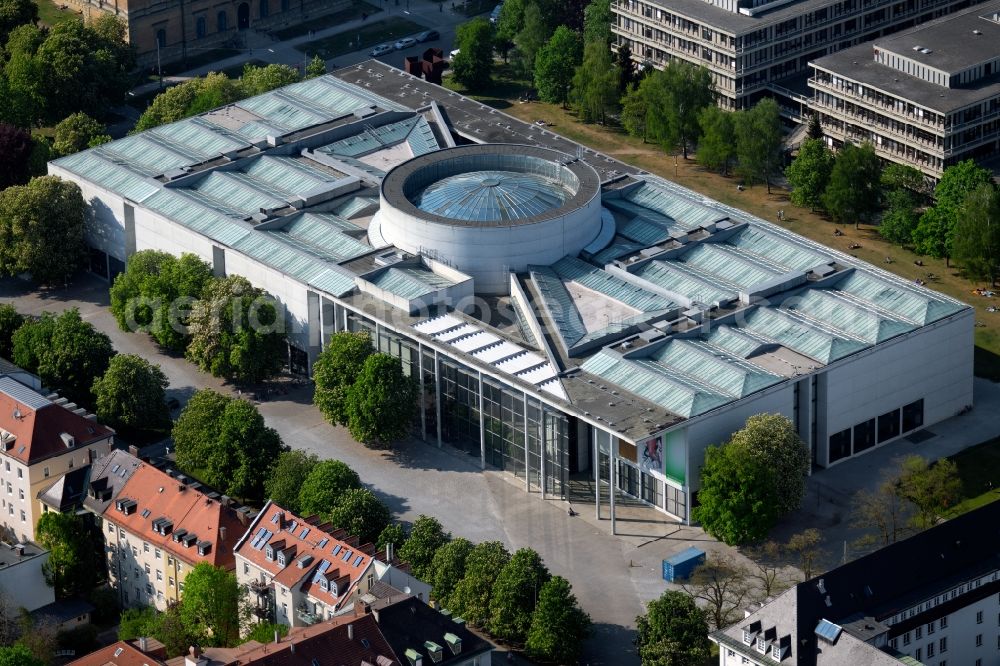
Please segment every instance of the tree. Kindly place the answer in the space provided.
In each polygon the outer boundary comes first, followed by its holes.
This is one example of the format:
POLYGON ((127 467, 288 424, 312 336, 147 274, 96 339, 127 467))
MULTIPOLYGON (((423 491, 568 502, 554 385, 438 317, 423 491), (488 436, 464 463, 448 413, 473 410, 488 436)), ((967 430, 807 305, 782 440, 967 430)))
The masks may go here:
POLYGON ((364 488, 352 488, 345 491, 336 505, 325 517, 337 528, 345 529, 350 535, 358 537, 361 544, 374 543, 380 534, 390 522, 391 516, 389 509, 378 498, 371 490, 364 488))
POLYGON ((588 41, 584 47, 583 61, 576 69, 572 79, 571 96, 574 108, 584 122, 597 122, 605 125, 607 114, 617 106, 619 97, 618 88, 618 74, 610 52, 603 41, 588 41))
POLYGON ((25 317, 19 313, 13 305, 9 304, 0 304, 0 358, 13 359, 13 338, 14 334, 25 322, 25 317))
POLYGON ((868 142, 857 147, 847 142, 836 156, 826 189, 822 197, 822 204, 835 222, 846 224, 853 222, 857 228, 861 221, 870 222, 879 209, 880 199, 881 165, 872 145, 868 142))
POLYGON ((792 163, 785 169, 785 174, 792 188, 791 201, 795 206, 808 207, 812 212, 823 204, 823 196, 829 182, 834 165, 835 158, 822 139, 806 139, 799 148, 798 154, 792 163))
POLYGON ((111 141, 105 125, 84 113, 80 112, 69 115, 56 125, 52 149, 55 157, 70 155, 111 141))
POLYGON ((274 89, 280 88, 298 82, 302 78, 296 68, 288 65, 274 63, 263 66, 256 66, 246 62, 239 83, 244 96, 249 97, 259 95, 274 89))
POLYGON ((980 167, 971 159, 946 168, 934 191, 935 206, 923 214, 914 233, 914 244, 917 252, 940 258, 951 259, 955 227, 968 194, 981 185, 992 183, 991 171, 980 167))
POLYGON ((145 636, 154 636, 159 623, 157 611, 152 607, 137 607, 123 610, 119 619, 118 628, 118 640, 133 640, 145 636))
POLYGON ((809 140, 823 140, 823 132, 821 122, 818 114, 812 113, 810 116, 807 131, 807 136, 809 140))
POLYGON ((324 460, 315 464, 302 483, 298 498, 298 505, 302 513, 306 515, 329 515, 349 490, 362 488, 358 474, 346 464, 338 460, 324 460))
POLYGON ((672 149, 675 145, 681 148, 684 159, 688 159, 688 149, 699 135, 698 116, 703 109, 714 103, 713 86, 710 72, 706 68, 693 65, 683 60, 673 58, 662 71, 666 93, 666 105, 665 109, 666 133, 662 138, 665 148, 672 149))
POLYGON ((136 355, 125 354, 113 357, 105 374, 94 382, 92 390, 95 397, 96 413, 101 422, 127 431, 138 432, 154 432, 166 430, 172 422, 166 402, 166 389, 169 383, 161 368, 136 355))
POLYGON ((884 479, 874 490, 861 489, 853 498, 853 515, 852 526, 868 530, 873 529, 877 532, 878 545, 886 546, 897 541, 902 532, 905 523, 904 510, 898 488, 899 476, 884 479))
POLYGON ((786 550, 797 557, 798 565, 804 576, 804 580, 810 580, 816 572, 818 561, 822 553, 819 547, 822 540, 821 532, 814 528, 809 528, 801 532, 792 535, 785 546, 786 550))
POLYGON ((709 169, 720 172, 724 176, 728 175, 730 167, 736 156, 736 144, 734 122, 734 115, 730 112, 724 111, 715 105, 709 105, 701 110, 698 116, 698 122, 701 132, 701 137, 698 142, 697 152, 696 156, 699 163, 709 169))
POLYGON ((489 604, 489 617, 487 627, 492 636, 514 644, 523 644, 527 638, 538 597, 539 591, 549 579, 550 575, 539 554, 531 548, 523 548, 516 551, 496 577, 489 604))
POLYGON ((892 189, 885 192, 886 208, 879 223, 879 234, 887 241, 902 246, 910 245, 913 241, 914 233, 920 221, 920 216, 916 209, 917 203, 915 194, 905 189, 892 189))
POLYGON ((647 139, 648 131, 649 102, 641 86, 636 84, 630 84, 621 100, 622 108, 620 119, 623 127, 629 135, 640 138, 645 142, 647 139))
POLYGON ((721 629, 733 623, 737 618, 742 616, 745 601, 750 591, 747 579, 752 575, 746 569, 739 565, 728 554, 709 553, 705 563, 695 569, 688 581, 681 584, 684 591, 694 599, 705 604, 708 623, 713 630, 721 629))
POLYGON ((916 510, 913 522, 917 528, 926 529, 936 525, 940 514, 956 503, 961 497, 962 484, 956 463, 945 457, 931 464, 919 455, 910 455, 903 461, 901 474, 898 483, 899 495, 913 504, 916 510))
POLYGON ((574 72, 582 57, 582 43, 579 35, 561 25, 538 50, 534 62, 534 82, 541 100, 550 103, 559 103, 564 107, 569 98, 571 84, 574 78, 574 72))
POLYGON ((774 485, 773 473, 766 468, 763 460, 747 457, 736 445, 710 446, 705 453, 705 461, 701 471, 701 488, 699 492, 699 505, 693 509, 693 517, 713 536, 730 545, 749 543, 763 538, 780 517, 778 492, 774 485))
POLYGON ((366 331, 358 332, 339 332, 332 335, 326 347, 318 356, 313 366, 315 388, 313 401, 328 422, 335 424, 346 425, 348 420, 346 404, 349 390, 361 372, 366 359, 374 353, 370 337, 366 331))
MULTIPOLYGON (((403 524, 397 522, 393 522, 386 526, 379 535, 376 541, 376 550, 382 553, 386 552, 387 548, 391 546, 392 553, 398 553, 399 549, 405 544, 408 536, 407 530, 403 524)), ((424 577, 420 576, 421 580, 428 580, 424 577)))
POLYGON ((276 431, 266 425, 257 408, 249 402, 222 395, 210 389, 203 389, 194 394, 176 421, 172 431, 178 466, 228 495, 255 501, 263 500, 264 482, 272 465, 285 448, 276 431))
POLYGON ((517 50, 517 62, 522 72, 527 76, 531 76, 535 69, 535 61, 537 54, 552 34, 553 30, 537 0, 524 0, 523 26, 514 39, 517 50))
POLYGON ((444 530, 440 522, 435 518, 421 514, 413 523, 409 537, 398 553, 400 558, 409 563, 414 576, 424 581, 430 575, 433 560, 437 551, 450 540, 451 535, 444 530))
POLYGON ((658 598, 648 603, 646 614, 636 618, 637 632, 636 644, 643 666, 700 666, 708 661, 710 654, 710 642, 708 638, 708 627, 704 611, 698 607, 693 598, 679 591, 667 590, 658 598))
POLYGON ((519 32, 523 29, 524 9, 524 0, 508 0, 502 3, 502 8, 495 26, 494 48, 501 52, 505 62, 507 62, 509 51, 513 46, 514 40, 519 32))
POLYGON ((235 574, 222 568, 213 566, 206 562, 200 562, 186 575, 183 600, 180 604, 180 617, 187 626, 197 629, 197 633, 206 637, 213 646, 230 647, 239 644, 241 623, 245 623, 249 618, 249 607, 246 601, 246 590, 238 584, 235 574))
POLYGON ((214 376, 230 378, 240 382, 258 382, 279 372, 287 358, 287 345, 284 333, 284 315, 273 298, 265 292, 252 286, 245 277, 235 275, 211 281, 206 286, 202 299, 194 304, 190 316, 191 341, 185 355, 214 376))
POLYGON ((762 603, 776 595, 788 587, 788 585, 781 575, 781 568, 778 562, 782 549, 781 545, 773 541, 769 541, 754 548, 750 551, 750 559, 753 566, 749 573, 757 583, 753 588, 752 592, 753 600, 762 603))
POLYGON ((26 370, 38 374, 44 384, 57 390, 69 400, 78 404, 93 405, 92 389, 95 379, 104 375, 114 354, 110 339, 104 333, 97 331, 90 323, 82 321, 78 309, 72 308, 57 316, 46 313, 38 320, 26 322, 13 336, 14 362, 26 370))
POLYGON ((511 556, 502 543, 498 541, 478 543, 468 554, 465 561, 465 574, 454 588, 448 598, 450 607, 454 614, 459 615, 475 626, 486 627, 490 617, 491 598, 495 584, 500 572, 510 560, 511 556))
POLYGON ((620 44, 615 53, 615 60, 616 70, 618 77, 618 91, 619 95, 623 95, 636 80, 637 74, 636 69, 636 65, 632 58, 632 53, 630 47, 626 44, 620 44))
POLYGON ((467 559, 473 548, 473 544, 465 538, 457 538, 442 545, 435 553, 430 568, 431 572, 426 581, 432 586, 432 595, 441 607, 449 607, 451 596, 459 582, 465 577, 467 559))
POLYGON ((782 161, 782 139, 779 109, 777 104, 771 97, 760 100, 753 108, 738 113, 735 122, 736 146, 739 173, 751 183, 756 180, 764 181, 769 195, 772 177, 778 172, 782 161))
POLYGON ((24 24, 13 29, 6 41, 6 61, 0 81, 0 93, 5 99, 5 103, 0 106, 0 118, 9 123, 27 129, 39 123, 44 112, 46 97, 43 79, 44 73, 42 65, 36 57, 37 49, 44 40, 45 35, 39 27, 33 24, 24 24))
POLYGON ((905 189, 919 197, 915 205, 922 203, 922 199, 927 193, 927 179, 922 172, 912 166, 895 163, 890 163, 883 168, 881 176, 881 183, 883 190, 894 190, 905 189))
POLYGON ((584 23, 583 38, 585 43, 595 43, 602 44, 605 51, 609 51, 613 39, 613 35, 610 27, 613 19, 609 0, 591 0, 584 9, 584 23))
POLYGON ((283 508, 295 514, 301 514, 299 499, 301 488, 312 470, 317 466, 319 460, 316 455, 293 449, 281 453, 272 468, 264 486, 266 497, 283 508))
POLYGON ((12 125, 0 123, 0 154, 4 158, 0 162, 0 190, 15 185, 22 185, 29 181, 28 164, 33 145, 30 133, 26 130, 12 125))
POLYGON ((493 61, 493 40, 492 27, 486 19, 478 18, 458 26, 456 30, 456 44, 459 52, 453 59, 451 64, 456 82, 457 81, 470 90, 480 89, 490 84, 493 61))
POLYGON ((394 442, 406 437, 410 430, 417 407, 418 388, 415 381, 403 373, 401 361, 387 354, 378 353, 367 357, 354 385, 348 390, 346 406, 349 432, 356 440, 372 448, 387 448, 394 442))
POLYGON ((37 23, 38 18, 38 9, 36 4, 30 0, 0 0, 0 44, 5 44, 11 31, 20 25, 37 23))
POLYGON ((992 184, 982 184, 968 194, 955 224, 953 246, 954 257, 969 277, 989 281, 990 285, 995 285, 1000 267, 1000 193, 992 184))
POLYGON ((783 514, 797 509, 805 492, 805 478, 809 470, 810 456, 808 448, 798 435, 794 425, 787 417, 779 414, 757 414, 748 418, 744 427, 731 435, 730 444, 735 445, 747 456, 759 460, 769 469, 774 471, 774 480, 779 502, 778 509, 783 514))
POLYGON ((131 255, 124 271, 117 275, 110 291, 110 308, 121 330, 134 332, 147 331, 160 346, 176 351, 183 351, 191 338, 188 334, 189 319, 192 306, 214 279, 211 266, 193 254, 185 253, 178 258, 165 252, 144 250, 131 255))
POLYGON ((305 70, 305 78, 309 79, 324 75, 327 71, 325 60, 322 59, 319 55, 315 55, 309 62, 305 70))
POLYGON ((76 183, 64 181, 52 175, 32 179, 27 185, 10 187, 0 192, 0 274, 16 275, 28 271, 37 282, 49 284, 62 282, 80 266, 87 253, 83 238, 85 206, 80 189, 76 183))
POLYGON ((42 566, 46 581, 55 591, 57 597, 61 599, 89 592, 95 581, 95 573, 99 564, 96 557, 95 543, 82 518, 75 514, 50 511, 41 515, 36 530, 36 539, 40 545, 50 551, 48 561, 42 566))
POLYGON ((36 657, 26 645, 18 643, 13 645, 0 647, 0 666, 46 666, 47 662, 36 657))
MULTIPOLYGON (((223 73, 212 72, 202 77, 191 79, 168 89, 156 96, 138 120, 133 133, 143 131, 241 100, 248 95, 241 81, 231 79, 223 73)), ((253 74, 249 83, 251 87, 256 84, 257 80, 253 74)), ((273 81, 275 77, 268 76, 262 78, 273 81)), ((266 85, 266 81, 260 81, 261 85, 266 85)))
POLYGON ((587 613, 581 609, 568 581, 560 576, 554 576, 543 584, 538 595, 537 606, 533 612, 525 646, 528 654, 532 659, 561 664, 577 663, 581 655, 583 642, 590 633, 591 621, 587 613))

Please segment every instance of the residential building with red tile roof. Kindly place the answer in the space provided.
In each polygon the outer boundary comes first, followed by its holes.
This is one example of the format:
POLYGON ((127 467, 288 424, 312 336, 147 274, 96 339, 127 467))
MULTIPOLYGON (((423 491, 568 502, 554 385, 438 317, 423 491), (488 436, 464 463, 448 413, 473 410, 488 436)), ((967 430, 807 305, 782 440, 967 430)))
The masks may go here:
POLYGON ((247 528, 250 518, 227 498, 204 490, 200 484, 180 475, 174 475, 143 461, 133 470, 114 498, 101 513, 108 560, 110 583, 118 590, 123 607, 151 606, 164 611, 169 603, 181 599, 186 576, 196 565, 203 562, 230 570, 235 566, 233 547, 247 528))
POLYGON ((94 651, 69 663, 67 666, 164 666, 165 651, 162 644, 152 639, 139 639, 135 641, 119 641, 94 651))
POLYGON ((38 519, 48 507, 36 499, 65 475, 87 465, 113 448, 113 430, 96 422, 96 418, 58 396, 46 395, 6 374, 0 376, 0 521, 9 535, 22 541, 34 540, 38 519))
POLYGON ((380 559, 373 544, 359 544, 358 539, 319 521, 318 517, 302 518, 269 501, 235 547, 237 579, 249 587, 256 603, 256 618, 295 627, 304 626, 351 612, 356 602, 379 581, 427 600, 431 587, 410 575, 407 566, 390 556, 380 559))

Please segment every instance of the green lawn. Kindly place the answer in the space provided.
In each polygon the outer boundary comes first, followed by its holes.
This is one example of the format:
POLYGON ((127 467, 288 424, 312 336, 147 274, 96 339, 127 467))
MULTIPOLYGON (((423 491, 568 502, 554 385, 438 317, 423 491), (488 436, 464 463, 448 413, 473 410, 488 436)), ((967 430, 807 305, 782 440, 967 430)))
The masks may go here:
POLYGON ((407 19, 393 17, 378 21, 324 38, 298 45, 294 47, 301 52, 313 55, 317 54, 325 60, 361 49, 365 49, 383 43, 388 42, 424 31, 426 27, 407 19))
POLYGON ((358 19, 365 13, 370 16, 382 10, 378 7, 362 0, 355 0, 352 6, 346 9, 312 19, 302 23, 274 31, 270 34, 283 41, 308 34, 310 30, 317 31, 358 19))
POLYGON ((947 517, 953 517, 1000 499, 1000 438, 996 438, 965 450, 951 457, 958 467, 962 483, 963 500, 948 512, 947 517))
POLYGON ((50 27, 75 17, 79 16, 76 12, 70 9, 60 9, 60 4, 51 0, 34 0, 38 10, 40 22, 50 27))

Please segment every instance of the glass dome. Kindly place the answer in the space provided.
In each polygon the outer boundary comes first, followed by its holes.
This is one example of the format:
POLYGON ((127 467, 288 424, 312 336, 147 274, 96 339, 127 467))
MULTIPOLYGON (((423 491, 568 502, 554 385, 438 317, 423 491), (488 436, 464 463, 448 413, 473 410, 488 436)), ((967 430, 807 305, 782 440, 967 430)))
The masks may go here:
POLYGON ((480 170, 452 175, 431 184, 413 198, 413 202, 419 209, 447 218, 466 221, 494 221, 515 220, 532 217, 561 206, 569 193, 560 182, 535 174, 493 170, 480 170))

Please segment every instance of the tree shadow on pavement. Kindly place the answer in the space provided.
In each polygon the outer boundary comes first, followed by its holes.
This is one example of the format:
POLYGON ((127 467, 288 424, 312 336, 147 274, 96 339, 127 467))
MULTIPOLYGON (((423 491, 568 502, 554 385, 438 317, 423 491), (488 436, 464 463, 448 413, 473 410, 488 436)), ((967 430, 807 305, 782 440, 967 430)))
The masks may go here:
POLYGON ((479 455, 473 456, 444 443, 440 449, 434 445, 414 438, 410 438, 394 445, 393 449, 382 452, 384 459, 391 461, 401 467, 413 469, 477 473, 481 471, 479 455))
POLYGON ((584 644, 584 656, 579 663, 591 666, 622 666, 630 664, 639 664, 639 659, 634 644, 637 634, 635 629, 619 625, 604 623, 595 623, 591 628, 591 634, 584 644), (628 646, 626 651, 622 654, 622 646, 628 646))

